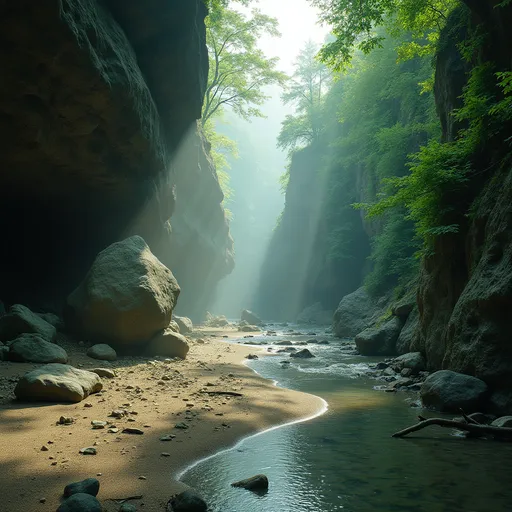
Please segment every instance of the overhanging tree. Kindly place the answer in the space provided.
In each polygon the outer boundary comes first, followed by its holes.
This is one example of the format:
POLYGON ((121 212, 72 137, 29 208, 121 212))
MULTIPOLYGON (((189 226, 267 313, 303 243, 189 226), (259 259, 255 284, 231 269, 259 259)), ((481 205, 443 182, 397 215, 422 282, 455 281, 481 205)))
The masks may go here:
POLYGON ((377 32, 376 28, 384 26, 389 34, 395 36, 408 31, 413 35, 413 41, 406 43, 401 50, 401 56, 406 57, 434 52, 439 32, 445 24, 448 15, 461 1, 455 0, 310 0, 311 4, 319 9, 321 21, 332 27, 332 33, 335 39, 324 46, 320 53, 322 60, 335 69, 341 69, 349 63, 356 49, 368 53, 376 48, 381 47, 384 36, 382 32, 377 32))
POLYGON ((245 119, 263 116, 259 108, 267 98, 264 92, 266 86, 285 83, 286 76, 277 69, 278 58, 269 58, 257 47, 258 39, 266 34, 276 37, 280 36, 276 19, 265 15, 254 9, 249 17, 236 10, 218 4, 207 20, 207 41, 210 63, 208 82, 203 109, 202 120, 203 124, 207 123, 212 117, 221 113, 224 108, 229 107, 237 115, 245 119))

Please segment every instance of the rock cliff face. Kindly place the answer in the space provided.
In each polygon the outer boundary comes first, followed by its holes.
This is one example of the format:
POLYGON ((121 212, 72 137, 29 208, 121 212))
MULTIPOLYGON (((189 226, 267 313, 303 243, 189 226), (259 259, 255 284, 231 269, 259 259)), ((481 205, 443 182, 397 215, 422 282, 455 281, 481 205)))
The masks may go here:
POLYGON ((360 200, 357 184, 359 179, 356 174, 343 190, 332 190, 329 184, 329 174, 325 170, 325 156, 329 151, 328 142, 325 147, 312 146, 294 153, 290 167, 290 178, 286 193, 285 207, 280 221, 273 234, 262 270, 255 308, 265 319, 294 320, 303 309, 319 302, 324 310, 335 310, 340 297, 355 290, 360 284, 369 250, 368 237, 364 229, 360 213, 349 207, 345 208, 347 217, 342 220, 349 223, 355 235, 347 258, 342 262, 334 257, 330 248, 333 220, 325 213, 326 194, 336 194, 340 196, 340 204, 350 204, 360 200), (346 193, 352 198, 347 200, 346 193))
MULTIPOLYGON (((178 168, 177 152, 200 115, 208 68, 204 21, 206 9, 202 0, 150 0, 143 2, 132 0, 52 0, 37 2, 2 2, 0 6, 0 37, 6 51, 1 54, 0 137, 0 225, 3 241, 0 263, 1 298, 7 302, 59 302, 80 280, 98 252, 112 242, 135 232, 147 239, 151 246, 162 242, 166 223, 174 211, 176 181, 185 171, 178 168)), ((222 231, 223 241, 216 241, 222 255, 231 243, 218 199, 220 189, 215 181, 215 172, 211 167, 209 173, 195 174, 202 193, 212 185, 207 200, 217 204, 217 214, 206 227, 222 231)), ((179 201, 186 203, 189 198, 183 196, 179 201)))
MULTIPOLYGON (((512 345, 509 338, 512 301, 512 176, 510 162, 506 155, 510 149, 504 141, 511 128, 505 126, 498 140, 489 139, 474 158, 473 165, 476 171, 468 186, 467 199, 471 214, 468 220, 462 224, 459 233, 440 238, 435 248, 435 254, 423 262, 418 296, 419 326, 412 341, 413 349, 420 350, 426 354, 430 369, 447 368, 479 377, 500 394, 501 411, 512 410, 512 386, 510 379, 512 368, 512 345)), ((494 9, 496 2, 474 2, 467 0, 467 4, 471 9, 471 24, 483 23, 489 34, 487 43, 478 57, 480 61, 494 61, 498 70, 510 70, 512 34, 507 28, 512 20, 512 6, 494 9)), ((437 62, 436 94, 438 110, 442 119, 445 141, 453 140, 457 127, 453 125, 452 110, 456 106, 466 78, 464 66, 457 54, 457 36, 448 38, 437 62)))

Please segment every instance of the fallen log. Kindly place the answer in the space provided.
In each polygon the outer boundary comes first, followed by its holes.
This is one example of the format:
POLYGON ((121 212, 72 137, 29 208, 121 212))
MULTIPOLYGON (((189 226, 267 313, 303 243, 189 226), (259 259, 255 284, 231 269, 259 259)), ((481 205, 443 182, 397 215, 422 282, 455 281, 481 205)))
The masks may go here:
POLYGON ((501 439, 508 439, 512 440, 512 427, 500 427, 471 423, 467 423, 441 418, 430 418, 428 419, 422 419, 418 424, 411 426, 393 434, 392 437, 400 438, 404 437, 413 432, 421 430, 429 426, 435 425, 443 427, 450 428, 467 432, 477 437, 490 436, 501 439))
POLYGON ((244 395, 241 393, 229 391, 202 391, 202 393, 205 393, 211 395, 225 395, 230 396, 241 397, 244 395))

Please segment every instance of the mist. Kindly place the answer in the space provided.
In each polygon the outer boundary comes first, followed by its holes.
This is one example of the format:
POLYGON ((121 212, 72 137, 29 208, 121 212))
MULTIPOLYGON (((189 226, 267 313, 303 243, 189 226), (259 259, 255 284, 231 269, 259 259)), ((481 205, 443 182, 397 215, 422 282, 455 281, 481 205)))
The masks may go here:
POLYGON ((271 87, 266 92, 270 99, 261 107, 265 118, 256 118, 247 122, 229 113, 216 126, 217 130, 235 141, 238 147, 238 158, 229 157, 230 186, 233 191, 232 196, 224 205, 232 214, 230 226, 235 248, 235 267, 232 273, 219 283, 211 313, 224 315, 235 318, 239 316, 242 309, 252 307, 261 269, 270 240, 278 218, 284 206, 284 195, 279 182, 280 176, 285 172, 287 163, 287 154, 276 147, 276 142, 281 126, 282 121, 290 109, 282 104, 280 87, 271 87))

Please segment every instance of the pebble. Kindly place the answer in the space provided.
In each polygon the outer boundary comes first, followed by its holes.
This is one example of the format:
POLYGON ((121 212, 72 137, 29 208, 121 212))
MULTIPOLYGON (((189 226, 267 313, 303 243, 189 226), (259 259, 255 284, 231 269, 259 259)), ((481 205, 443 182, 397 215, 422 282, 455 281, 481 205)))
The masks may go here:
POLYGON ((163 457, 169 457, 171 456, 170 453, 166 452, 162 452, 161 455, 163 457))
POLYGON ((164 442, 173 440, 176 436, 177 435, 172 434, 168 434, 160 437, 160 441, 164 441, 164 442))
POLYGON ((85 409, 86 408, 90 408, 94 406, 93 405, 92 403, 88 403, 88 402, 84 404, 85 409))
POLYGON ((47 451, 49 450, 47 446, 43 445, 41 448, 41 451, 47 451))
POLYGON ((93 420, 91 421, 92 429, 104 429, 108 422, 96 420, 93 420))
POLYGON ((189 427, 190 426, 185 423, 181 422, 175 425, 175 428, 180 429, 188 429, 189 427))
POLYGON ((57 422, 57 424, 64 425, 70 425, 74 423, 74 419, 70 417, 61 416, 57 422))
POLYGON ((97 452, 96 448, 92 447, 86 447, 79 450, 79 453, 83 455, 96 455, 97 453, 97 452))

